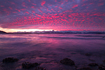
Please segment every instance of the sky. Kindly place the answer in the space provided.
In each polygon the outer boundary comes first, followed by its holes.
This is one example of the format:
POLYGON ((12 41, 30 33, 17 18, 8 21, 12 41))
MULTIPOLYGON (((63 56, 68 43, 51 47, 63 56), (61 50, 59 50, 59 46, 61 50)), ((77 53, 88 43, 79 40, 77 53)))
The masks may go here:
POLYGON ((26 30, 31 31, 31 30, 35 31, 40 30, 56 30, 60 31, 64 30, 79 31, 105 31, 105 0, 0 0, 0 30, 1 30, 9 32, 13 32, 17 31, 26 30))

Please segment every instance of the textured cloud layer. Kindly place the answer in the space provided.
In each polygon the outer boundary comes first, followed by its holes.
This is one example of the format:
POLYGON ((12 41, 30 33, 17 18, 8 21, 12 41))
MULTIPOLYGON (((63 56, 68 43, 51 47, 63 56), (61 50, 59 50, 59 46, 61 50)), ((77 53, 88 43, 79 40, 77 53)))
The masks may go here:
POLYGON ((0 0, 0 27, 5 28, 27 28, 31 29, 35 28, 40 29, 49 29, 66 30, 99 30, 104 31, 105 29, 105 8, 104 10, 105 4, 105 0, 0 0))

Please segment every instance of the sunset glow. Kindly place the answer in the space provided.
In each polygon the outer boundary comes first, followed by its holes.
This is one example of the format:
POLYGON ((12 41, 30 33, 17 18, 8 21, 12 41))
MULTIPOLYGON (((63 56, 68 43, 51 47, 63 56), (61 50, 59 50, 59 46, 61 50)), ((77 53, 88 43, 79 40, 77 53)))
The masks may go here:
POLYGON ((105 70, 105 0, 0 0, 0 70, 105 70))
POLYGON ((0 0, 0 27, 7 32, 22 31, 34 31, 39 30, 37 31, 50 30, 48 29, 55 30, 67 30, 82 31, 86 30, 87 31, 105 31, 105 0, 4 0, 6 1, 0 0), (27 30, 24 30, 25 29, 27 30))
POLYGON ((1 30, 7 32, 29 32, 42 31, 53 31, 50 29, 13 29, 3 28, 5 29, 1 28, 0 29, 1 30))

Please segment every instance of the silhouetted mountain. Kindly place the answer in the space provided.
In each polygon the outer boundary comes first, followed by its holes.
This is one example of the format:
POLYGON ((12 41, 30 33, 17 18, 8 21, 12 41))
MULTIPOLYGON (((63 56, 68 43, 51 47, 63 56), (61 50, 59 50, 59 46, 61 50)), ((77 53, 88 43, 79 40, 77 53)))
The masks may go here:
POLYGON ((2 31, 0 31, 0 34, 6 34, 6 32, 2 31))
POLYGON ((105 34, 105 32, 97 31, 37 31, 33 32, 16 32, 13 34, 105 34))

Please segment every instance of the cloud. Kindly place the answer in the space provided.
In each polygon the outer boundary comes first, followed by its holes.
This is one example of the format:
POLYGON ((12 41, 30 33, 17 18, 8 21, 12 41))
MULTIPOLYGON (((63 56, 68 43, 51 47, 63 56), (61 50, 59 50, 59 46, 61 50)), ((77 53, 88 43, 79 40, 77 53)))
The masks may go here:
MULTIPOLYGON (((4 28, 26 28, 24 27, 31 28, 33 26, 40 28, 40 26, 44 28, 46 28, 50 26, 51 28, 54 27, 61 26, 65 26, 69 27, 67 29, 71 28, 72 27, 81 27, 81 30, 84 27, 94 27, 98 28, 102 27, 105 28, 104 26, 105 26, 105 9, 104 10, 105 4, 105 0, 4 0, 6 1, 0 0, 0 26, 4 28)), ((61 27, 62 29, 64 28, 62 27, 61 27)))

